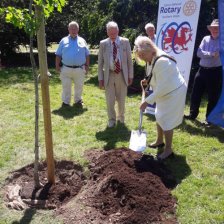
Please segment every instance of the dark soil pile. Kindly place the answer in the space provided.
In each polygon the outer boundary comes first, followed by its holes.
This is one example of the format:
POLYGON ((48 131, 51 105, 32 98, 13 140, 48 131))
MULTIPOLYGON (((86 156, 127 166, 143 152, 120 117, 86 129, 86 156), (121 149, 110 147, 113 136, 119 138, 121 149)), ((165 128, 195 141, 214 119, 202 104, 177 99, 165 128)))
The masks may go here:
POLYGON ((172 197, 166 186, 161 182, 161 177, 165 183, 170 186, 174 184, 169 173, 162 164, 154 160, 153 157, 136 153, 129 150, 120 149, 118 150, 112 150, 96 159, 90 164, 91 178, 89 185, 90 204, 100 211, 103 215, 108 216, 119 213, 119 218, 115 223, 129 224, 152 223, 161 222, 166 223, 165 220, 176 221, 173 218, 175 211, 174 207, 176 202, 172 197))
MULTIPOLYGON (((6 180, 7 185, 13 185, 17 184, 21 186, 20 196, 22 200, 26 201, 26 199, 39 200, 40 203, 29 207, 38 207, 46 209, 54 209, 60 207, 62 204, 67 202, 76 195, 77 195, 84 184, 85 177, 84 177, 81 166, 77 165, 70 161, 59 161, 55 163, 55 172, 56 178, 55 176, 56 181, 55 185, 50 185, 47 181, 47 168, 46 163, 41 163, 39 167, 39 175, 40 181, 43 185, 43 187, 39 189, 34 189, 34 171, 33 164, 29 165, 18 170, 14 172, 12 176, 6 180)), ((30 205, 30 203, 27 204, 30 205)))
MULTIPOLYGON (((31 165, 16 172, 8 182, 15 183, 19 182, 22 186, 21 198, 27 198, 35 196, 36 198, 47 199, 47 208, 57 208, 55 214, 66 223, 83 224, 133 224, 162 223, 166 224, 171 223, 177 223, 175 212, 176 200, 171 196, 170 189, 176 184, 170 173, 164 165, 154 160, 152 156, 139 154, 124 148, 107 151, 102 151, 92 150, 88 152, 87 157, 90 162, 89 167, 90 173, 88 178, 84 177, 81 167, 68 161, 56 162, 56 178, 57 182, 54 186, 50 186, 45 182, 45 186, 34 194, 33 189, 33 170, 31 165)), ((46 165, 43 164, 40 173, 42 180, 46 182, 46 165)))

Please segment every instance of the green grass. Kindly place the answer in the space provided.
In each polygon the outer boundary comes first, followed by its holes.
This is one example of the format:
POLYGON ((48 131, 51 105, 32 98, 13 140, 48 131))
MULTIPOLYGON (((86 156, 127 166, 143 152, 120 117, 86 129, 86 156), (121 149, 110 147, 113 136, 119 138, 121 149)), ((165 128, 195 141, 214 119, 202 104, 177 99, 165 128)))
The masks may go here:
MULTIPOLYGON (((166 162, 178 182, 177 187, 172 190, 172 194, 178 199, 177 212, 179 223, 185 224, 196 223, 207 224, 224 223, 224 146, 223 148, 224 136, 223 129, 217 127, 205 128, 196 122, 184 121, 182 125, 175 130, 173 147, 177 156, 172 160, 166 162)), ((126 126, 112 129, 106 129, 107 118, 104 91, 99 90, 97 80, 97 65, 95 64, 96 58, 92 56, 92 63, 90 73, 86 79, 83 96, 86 107, 83 111, 72 108, 68 110, 61 110, 61 85, 58 74, 51 70, 53 76, 50 80, 50 88, 54 150, 54 155, 57 160, 64 159, 73 160, 85 166, 87 164, 82 154, 87 150, 103 148, 107 149, 121 147, 128 147, 130 134, 131 129, 137 129, 138 123, 138 109, 141 97, 140 95, 132 95, 128 96, 126 104, 126 126)), ((2 187, 5 179, 9 176, 11 171, 22 167, 34 161, 34 87, 31 70, 30 68, 17 68, 15 69, 6 69, 0 70, 0 171, 0 186, 2 187)), ((25 213, 7 209, 3 202, 3 196, 1 193, 0 200, 0 224, 17 223, 60 223, 60 221, 52 217, 52 211, 32 210, 27 210, 25 213)), ((143 121, 143 125, 148 134, 148 142, 154 141, 156 134, 154 118, 150 116, 144 116, 143 121)), ((45 156, 42 104, 40 102, 40 156, 43 161, 45 156)), ((206 104, 205 100, 202 104, 199 120, 203 120, 205 115, 206 104)), ((146 152, 155 155, 155 150, 147 149, 146 152)), ((187 101, 186 112, 188 112, 189 98, 187 101)))

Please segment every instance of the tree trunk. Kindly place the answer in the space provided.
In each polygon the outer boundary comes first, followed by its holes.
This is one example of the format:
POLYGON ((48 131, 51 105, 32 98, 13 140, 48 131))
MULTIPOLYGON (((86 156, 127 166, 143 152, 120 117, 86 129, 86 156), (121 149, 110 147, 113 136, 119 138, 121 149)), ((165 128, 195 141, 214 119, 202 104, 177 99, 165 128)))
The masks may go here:
MULTIPOLYGON (((34 151, 35 155, 34 166, 34 184, 36 189, 40 188, 41 186, 39 179, 38 169, 39 167, 39 100, 38 81, 38 76, 37 69, 33 52, 33 31, 30 35, 30 58, 32 69, 34 81, 35 97, 35 146, 34 151)), ((29 13, 31 14, 32 12, 32 8, 33 0, 30 0, 29 5, 29 13)))
POLYGON ((35 61, 33 53, 33 35, 30 35, 30 57, 32 68, 34 80, 35 96, 35 147, 34 151, 35 155, 34 166, 34 178, 35 188, 39 188, 41 186, 39 180, 38 170, 39 164, 39 100, 38 81, 38 76, 35 61))
POLYGON ((48 176, 48 182, 52 184, 56 183, 55 182, 55 167, 53 153, 52 127, 51 122, 50 98, 49 93, 49 78, 47 74, 48 72, 47 60, 46 47, 45 33, 44 16, 43 7, 39 6, 35 6, 35 11, 38 24, 37 36, 38 52, 39 63, 40 71, 40 76, 42 95, 43 112, 44 120, 45 139, 46 151, 47 168, 48 176))

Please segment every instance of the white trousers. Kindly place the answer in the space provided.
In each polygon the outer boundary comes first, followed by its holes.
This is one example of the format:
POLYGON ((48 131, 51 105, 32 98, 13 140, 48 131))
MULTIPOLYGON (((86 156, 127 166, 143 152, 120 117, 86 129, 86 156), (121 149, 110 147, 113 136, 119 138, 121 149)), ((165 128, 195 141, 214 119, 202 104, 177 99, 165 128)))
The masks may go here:
POLYGON ((107 106, 107 110, 109 122, 115 122, 116 120, 115 101, 117 101, 118 109, 117 120, 121 121, 123 124, 125 117, 124 115, 125 111, 125 99, 127 95, 127 86, 124 80, 123 74, 121 73, 117 74, 113 72, 110 72, 108 85, 106 87, 105 85, 105 90, 107 106))
POLYGON ((81 68, 71 68, 64 66, 61 69, 60 78, 62 82, 62 101, 67 104, 70 104, 71 98, 71 94, 72 80, 74 83, 74 103, 78 102, 78 101, 82 100, 82 96, 83 88, 85 77, 85 70, 81 68))

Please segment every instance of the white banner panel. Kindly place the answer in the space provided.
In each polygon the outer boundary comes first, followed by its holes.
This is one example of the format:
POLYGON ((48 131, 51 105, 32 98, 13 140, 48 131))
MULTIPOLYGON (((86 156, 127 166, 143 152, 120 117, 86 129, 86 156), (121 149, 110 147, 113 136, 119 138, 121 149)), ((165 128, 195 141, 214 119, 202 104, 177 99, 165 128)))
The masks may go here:
POLYGON ((198 19, 199 15, 201 0, 159 0, 158 18, 157 25, 156 44, 158 47, 176 59, 178 66, 187 83, 188 83, 194 49, 195 41, 197 30, 198 19))

